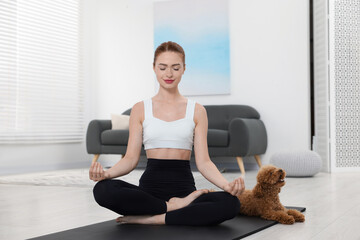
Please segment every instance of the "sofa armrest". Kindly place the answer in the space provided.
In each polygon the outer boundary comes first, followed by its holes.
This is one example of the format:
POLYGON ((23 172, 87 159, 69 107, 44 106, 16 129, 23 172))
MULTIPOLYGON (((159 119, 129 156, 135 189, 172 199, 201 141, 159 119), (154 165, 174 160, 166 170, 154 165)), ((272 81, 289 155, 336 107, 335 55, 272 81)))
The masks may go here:
POLYGON ((266 129, 264 124, 261 120, 257 119, 235 118, 230 121, 229 128, 230 143, 229 147, 230 153, 234 156, 251 156, 265 153, 267 146, 267 136, 266 129))
POLYGON ((100 154, 101 152, 101 133, 105 130, 111 129, 111 120, 93 120, 89 123, 86 136, 86 144, 87 152, 90 154, 100 154))

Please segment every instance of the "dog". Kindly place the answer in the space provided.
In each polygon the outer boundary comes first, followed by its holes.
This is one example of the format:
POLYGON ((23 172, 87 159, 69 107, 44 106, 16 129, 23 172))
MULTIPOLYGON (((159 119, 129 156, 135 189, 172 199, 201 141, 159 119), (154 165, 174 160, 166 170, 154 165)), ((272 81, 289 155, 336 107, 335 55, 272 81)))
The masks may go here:
POLYGON ((270 165, 263 165, 260 169, 257 175, 257 185, 251 190, 245 190, 244 192, 237 196, 240 201, 240 214, 251 216, 259 216, 267 220, 272 220, 284 224, 292 224, 295 222, 304 222, 306 217, 300 212, 293 209, 287 209, 280 203, 279 194, 281 189, 285 184, 285 179, 286 173, 283 169, 270 165))

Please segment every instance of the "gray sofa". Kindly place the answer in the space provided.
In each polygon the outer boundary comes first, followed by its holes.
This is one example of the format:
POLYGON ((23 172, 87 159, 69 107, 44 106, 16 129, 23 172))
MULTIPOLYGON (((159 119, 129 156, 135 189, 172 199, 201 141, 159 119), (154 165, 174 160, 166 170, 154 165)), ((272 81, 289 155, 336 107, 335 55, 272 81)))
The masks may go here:
MULTIPOLYGON (((261 161, 259 155, 265 153, 267 146, 267 135, 265 125, 260 119, 259 113, 252 107, 244 105, 204 105, 208 116, 208 148, 210 157, 235 157, 242 173, 245 174, 243 161, 243 157, 250 156, 254 156, 259 166, 261 166, 261 161)), ((101 154, 120 154, 124 155, 126 152, 129 134, 129 130, 111 130, 111 120, 92 120, 89 124, 86 137, 86 145, 88 154, 95 154, 93 161, 97 160, 101 154)), ((123 114, 130 115, 131 109, 127 109, 123 114)), ((140 155, 146 155, 143 145, 140 155)), ((194 150, 191 155, 194 156, 194 150)))

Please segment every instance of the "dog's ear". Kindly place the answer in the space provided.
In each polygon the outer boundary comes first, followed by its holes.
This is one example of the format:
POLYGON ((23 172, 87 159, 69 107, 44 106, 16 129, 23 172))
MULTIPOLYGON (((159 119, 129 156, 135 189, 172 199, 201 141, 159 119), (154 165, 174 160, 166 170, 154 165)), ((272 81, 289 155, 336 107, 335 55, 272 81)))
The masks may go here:
POLYGON ((264 196, 263 193, 261 186, 261 184, 260 186, 259 184, 255 186, 253 190, 253 192, 254 196, 258 198, 262 198, 264 196))

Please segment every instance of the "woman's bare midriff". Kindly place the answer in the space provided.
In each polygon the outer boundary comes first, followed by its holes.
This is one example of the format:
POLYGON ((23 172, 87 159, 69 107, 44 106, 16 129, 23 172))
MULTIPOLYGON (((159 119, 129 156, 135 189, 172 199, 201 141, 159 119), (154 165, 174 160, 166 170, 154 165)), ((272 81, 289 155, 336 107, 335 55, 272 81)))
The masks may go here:
POLYGON ((164 148, 158 148, 154 149, 150 149, 146 150, 146 154, 147 158, 166 159, 171 159, 186 160, 190 160, 191 156, 191 151, 189 150, 184 149, 164 148))

